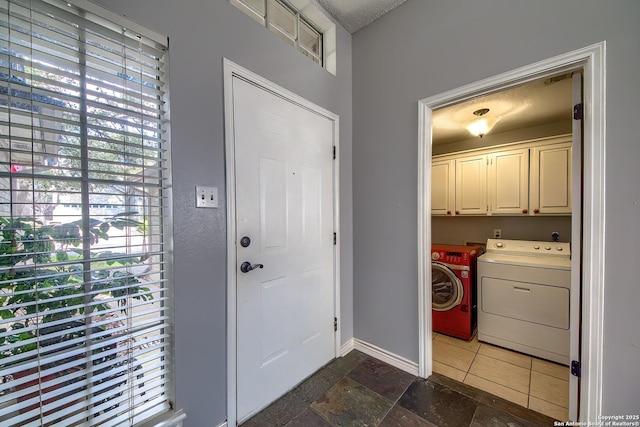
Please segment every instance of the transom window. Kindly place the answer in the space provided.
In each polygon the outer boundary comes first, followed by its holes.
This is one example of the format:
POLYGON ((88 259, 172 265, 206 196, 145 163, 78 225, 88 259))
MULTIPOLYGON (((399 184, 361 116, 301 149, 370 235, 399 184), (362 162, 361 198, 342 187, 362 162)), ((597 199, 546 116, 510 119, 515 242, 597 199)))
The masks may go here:
POLYGON ((324 31, 310 19, 302 15, 292 2, 281 0, 231 0, 231 3, 261 24, 303 54, 321 66, 327 66, 325 59, 328 50, 322 45, 325 41, 324 31))

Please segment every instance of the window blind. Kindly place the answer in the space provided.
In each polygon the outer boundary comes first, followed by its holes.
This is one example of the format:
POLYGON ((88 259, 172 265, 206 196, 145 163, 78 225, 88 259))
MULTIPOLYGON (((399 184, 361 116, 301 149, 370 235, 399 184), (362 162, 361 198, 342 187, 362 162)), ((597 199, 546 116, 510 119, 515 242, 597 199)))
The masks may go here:
POLYGON ((0 426, 100 426, 133 425, 171 409, 170 282, 169 149, 167 135, 166 38, 149 36, 137 26, 82 0, 70 3, 53 0, 0 0, 0 426))

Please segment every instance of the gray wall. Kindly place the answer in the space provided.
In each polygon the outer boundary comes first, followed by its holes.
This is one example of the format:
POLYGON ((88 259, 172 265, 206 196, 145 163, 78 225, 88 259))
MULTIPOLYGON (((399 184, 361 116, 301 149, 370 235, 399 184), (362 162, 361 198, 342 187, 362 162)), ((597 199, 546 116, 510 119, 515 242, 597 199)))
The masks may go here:
POLYGON ((640 181, 637 101, 640 91, 635 75, 640 66, 640 3, 636 0, 539 0, 534 2, 525 0, 409 0, 401 6, 353 36, 353 89, 354 299, 354 332, 356 337, 417 362, 418 355, 417 270, 417 101, 422 99, 535 62, 606 40, 607 44, 606 153, 606 236, 603 393, 603 414, 637 413, 640 387, 640 329, 632 325, 640 325, 640 291, 636 267, 640 250, 640 181))
POLYGON ((170 70, 173 183, 174 187, 175 309, 175 371, 177 383, 176 408, 184 408, 188 415, 184 425, 197 427, 216 426, 226 419, 226 237, 225 166, 223 120, 223 56, 300 95, 340 116, 341 212, 341 330, 343 341, 352 337, 352 195, 351 164, 352 116, 351 36, 343 29, 338 30, 337 78, 320 68, 224 0, 97 0, 104 6, 170 38, 170 70), (194 209, 195 184, 218 186, 221 197, 220 210, 194 209))
POLYGON ((508 216, 466 216, 448 217, 432 216, 432 243, 464 245, 466 242, 485 243, 488 238, 493 238, 493 229, 501 229, 503 239, 518 240, 529 240, 552 241, 551 232, 556 231, 560 233, 560 242, 571 242, 571 216, 551 216, 547 217, 533 216, 512 217, 508 216))

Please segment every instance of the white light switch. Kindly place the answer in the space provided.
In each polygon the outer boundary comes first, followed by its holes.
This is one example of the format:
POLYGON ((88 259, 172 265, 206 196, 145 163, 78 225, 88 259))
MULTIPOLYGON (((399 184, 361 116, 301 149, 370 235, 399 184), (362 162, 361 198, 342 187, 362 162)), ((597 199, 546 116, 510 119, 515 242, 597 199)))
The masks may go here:
POLYGON ((218 187, 196 186, 196 207, 203 208, 218 208, 218 187))

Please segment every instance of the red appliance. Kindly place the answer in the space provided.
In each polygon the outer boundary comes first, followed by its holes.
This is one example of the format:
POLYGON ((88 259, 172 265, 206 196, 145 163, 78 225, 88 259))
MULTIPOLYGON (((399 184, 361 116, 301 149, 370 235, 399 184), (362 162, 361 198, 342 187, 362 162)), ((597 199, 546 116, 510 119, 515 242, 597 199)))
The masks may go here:
POLYGON ((432 330, 444 334, 467 340, 471 340, 477 332, 477 292, 476 281, 477 257, 483 253, 483 248, 479 246, 445 245, 433 244, 431 253, 432 281, 432 330))

